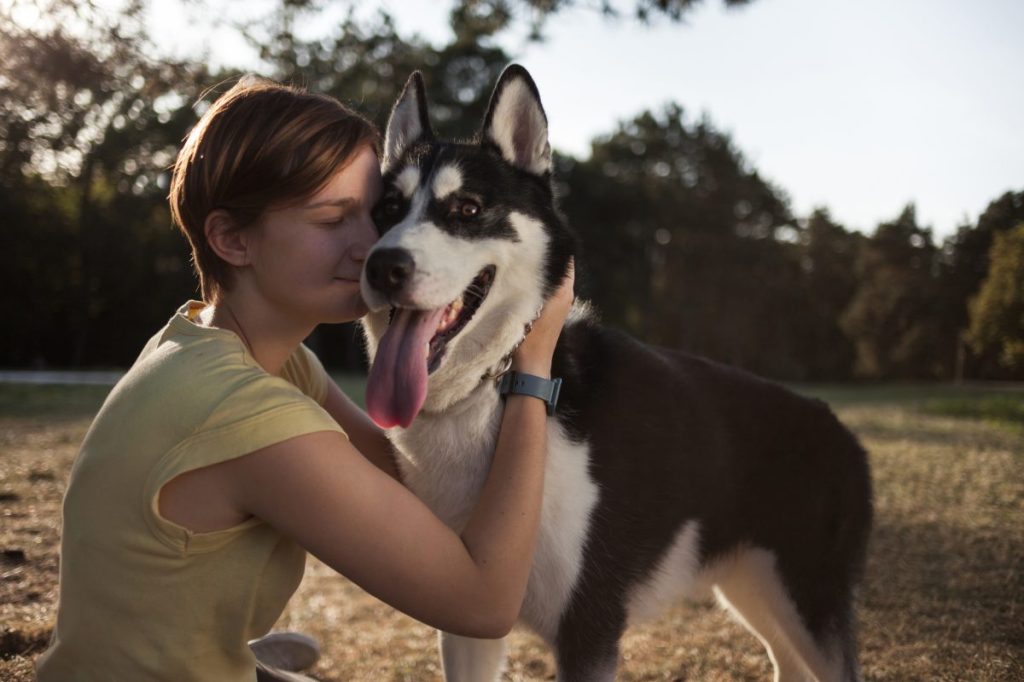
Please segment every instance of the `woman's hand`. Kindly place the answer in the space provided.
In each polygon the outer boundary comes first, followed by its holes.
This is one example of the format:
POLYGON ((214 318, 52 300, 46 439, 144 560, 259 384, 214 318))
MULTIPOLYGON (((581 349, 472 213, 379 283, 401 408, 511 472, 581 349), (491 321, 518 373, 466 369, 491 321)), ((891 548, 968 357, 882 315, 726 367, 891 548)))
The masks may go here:
POLYGON ((550 378, 552 357, 561 331, 574 299, 574 262, 570 261, 566 276, 557 290, 547 301, 529 333, 513 354, 512 365, 513 370, 546 378, 550 378))

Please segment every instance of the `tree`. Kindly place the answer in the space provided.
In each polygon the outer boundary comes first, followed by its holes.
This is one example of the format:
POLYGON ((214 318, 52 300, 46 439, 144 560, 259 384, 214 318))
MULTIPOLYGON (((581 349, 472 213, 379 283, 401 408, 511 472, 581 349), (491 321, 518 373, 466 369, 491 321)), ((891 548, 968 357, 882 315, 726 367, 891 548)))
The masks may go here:
POLYGON ((140 19, 141 4, 133 0, 114 16, 91 3, 51 0, 38 8, 43 20, 31 29, 21 28, 5 13, 0 18, 0 135, 4 141, 0 164, 0 184, 5 195, 0 205, 9 222, 3 238, 11 242, 3 289, 10 322, 24 332, 4 342, 4 355, 17 363, 44 362, 79 365, 85 362, 120 363, 145 340, 123 334, 137 320, 148 320, 150 328, 167 317, 166 308, 156 316, 148 298, 139 299, 139 290, 156 293, 169 281, 160 256, 177 247, 184 257, 181 241, 171 241, 166 209, 158 215, 152 211, 166 192, 166 169, 193 114, 186 103, 200 82, 209 79, 200 67, 151 59, 140 19))
MULTIPOLYGON (((203 66, 159 58, 143 29, 144 0, 129 0, 120 7, 68 0, 48 0, 36 9, 45 20, 24 29, 0 8, 0 219, 9 227, 0 234, 0 246, 7 257, 3 291, 13 333, 0 340, 2 364, 119 365, 129 362, 143 342, 196 287, 188 269, 188 245, 171 227, 166 201, 168 170, 180 142, 202 109, 201 93, 214 83, 230 84, 233 73, 210 74, 203 66)), ((270 68, 264 74, 338 96, 383 123, 407 75, 418 68, 427 76, 435 125, 440 134, 462 136, 473 133, 481 120, 493 82, 510 58, 498 48, 479 46, 479 35, 468 27, 442 49, 399 36, 386 13, 367 23, 350 18, 329 35, 301 41, 291 29, 311 3, 290 2, 244 27, 270 68)), ((329 361, 353 368, 361 362, 361 344, 351 329, 323 329, 321 344, 329 361)), ((216 87, 203 98, 208 102, 219 94, 216 87)))
POLYGON ((843 226, 833 221, 827 209, 818 207, 807 219, 800 247, 802 278, 806 307, 803 318, 803 330, 800 336, 803 346, 801 353, 807 364, 807 378, 816 380, 848 378, 854 362, 854 347, 839 323, 843 312, 849 305, 858 288, 857 264, 866 239, 859 233, 847 231, 843 226))
MULTIPOLYGON (((820 209, 804 221, 793 220, 785 194, 763 178, 707 118, 689 122, 678 104, 634 116, 594 142, 589 160, 556 155, 555 181, 564 211, 584 239, 580 280, 609 322, 657 344, 682 347, 782 379, 846 378, 855 359, 861 376, 944 376, 953 362, 952 344, 967 325, 967 301, 986 277, 992 236, 1024 221, 1024 193, 1008 193, 993 203, 974 227, 966 225, 940 253, 909 207, 895 222, 882 225, 870 239, 847 231, 820 209)), ((18 28, 0 7, 0 223, 0 248, 5 253, 4 293, 10 333, 0 337, 1 364, 125 364, 174 307, 195 291, 185 241, 171 227, 166 205, 167 170, 180 142, 206 103, 197 101, 206 87, 235 76, 156 56, 140 20, 146 0, 123 0, 119 7, 93 0, 43 0, 39 13, 48 19, 30 29, 18 28)), ((320 0, 284 0, 240 28, 260 51, 263 74, 339 97, 382 124, 408 73, 417 68, 426 77, 435 129, 445 137, 468 137, 477 132, 493 82, 510 59, 492 38, 515 23, 532 22, 538 32, 548 19, 582 4, 579 0, 456 0, 451 14, 454 39, 440 47, 399 35, 389 15, 317 24, 320 0), (296 34, 298 25, 330 27, 320 35, 296 34)), ((321 327, 312 341, 330 366, 353 368, 362 361, 360 342, 351 328, 321 327)), ((601 2, 590 6, 680 21, 700 0, 634 0, 630 3, 601 2)), ((995 371, 1000 351, 989 349, 976 362, 995 371)))
POLYGON ((895 221, 880 224, 860 253, 857 266, 858 288, 841 320, 842 328, 852 341, 856 351, 855 374, 867 378, 937 378, 950 375, 953 358, 943 352, 939 321, 943 302, 938 296, 938 250, 933 243, 930 229, 917 224, 915 206, 908 205, 895 221))
MULTIPOLYGON (((968 302, 977 296, 990 268, 990 257, 995 237, 1010 230, 1024 221, 1024 191, 1005 193, 991 202, 981 214, 976 225, 963 225, 947 240, 944 246, 942 288, 941 297, 948 302, 943 311, 943 337, 955 343, 965 337, 969 324, 968 302)), ((993 347, 983 352, 972 346, 972 353, 964 358, 966 366, 963 371, 969 376, 996 377, 1003 371, 998 354, 993 347)))
POLYGON ((1024 222, 1015 228, 995 234, 990 254, 990 268, 977 296, 972 299, 970 305, 970 325, 967 339, 975 353, 982 354, 992 353, 997 356, 999 366, 1006 370, 1012 378, 1024 378, 1024 222))
POLYGON ((302 39, 293 32, 292 26, 301 20, 309 21, 320 9, 286 4, 270 15, 247 27, 245 32, 259 49, 261 58, 270 66, 270 76, 281 81, 300 84, 315 92, 331 94, 371 117, 382 128, 408 76, 416 69, 424 75, 434 131, 444 137, 469 137, 477 131, 482 121, 493 84, 512 58, 500 48, 481 45, 482 35, 471 26, 460 29, 451 43, 437 48, 417 38, 406 39, 398 34, 392 18, 383 11, 366 23, 360 23, 351 15, 329 35, 302 39))
POLYGON ((588 285, 606 320, 656 344, 682 347, 774 376, 793 378, 803 376, 803 363, 797 354, 793 313, 802 309, 798 252, 792 241, 799 232, 790 216, 784 195, 756 174, 724 133, 718 132, 707 118, 687 125, 682 108, 672 104, 659 113, 644 112, 593 143, 591 157, 585 161, 561 159, 557 169, 564 210, 582 238, 586 266, 595 275, 588 285))

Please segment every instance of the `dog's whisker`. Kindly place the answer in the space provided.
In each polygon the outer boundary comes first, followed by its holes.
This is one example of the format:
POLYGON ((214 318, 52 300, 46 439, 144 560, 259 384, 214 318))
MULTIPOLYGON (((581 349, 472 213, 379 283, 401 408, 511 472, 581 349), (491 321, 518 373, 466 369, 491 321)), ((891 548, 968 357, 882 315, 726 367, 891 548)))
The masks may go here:
POLYGON ((483 288, 477 285, 472 285, 466 289, 465 294, 466 297, 472 297, 478 299, 482 299, 486 293, 483 288))

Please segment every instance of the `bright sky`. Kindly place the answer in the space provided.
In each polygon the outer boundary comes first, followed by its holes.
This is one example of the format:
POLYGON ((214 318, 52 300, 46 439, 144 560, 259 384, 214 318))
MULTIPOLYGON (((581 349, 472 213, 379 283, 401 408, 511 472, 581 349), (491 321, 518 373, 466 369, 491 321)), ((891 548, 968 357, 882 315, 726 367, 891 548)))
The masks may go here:
MULTIPOLYGON (((708 0, 681 26, 662 20, 649 29, 628 21, 609 23, 593 12, 575 11, 550 21, 547 43, 525 47, 519 39, 502 43, 535 77, 547 112, 554 147, 581 157, 589 154, 589 141, 645 108, 656 108, 673 99, 685 108, 691 121, 705 111, 717 127, 731 133, 735 143, 762 174, 787 192, 798 216, 824 204, 845 226, 870 232, 878 222, 895 218, 906 203, 915 200, 920 221, 945 237, 967 218, 973 221, 989 202, 1007 190, 1024 191, 1024 39, 1024 2, 1017 0, 759 0, 740 10, 726 10, 718 0, 708 0)), ((403 30, 419 30, 430 37, 448 35, 444 14, 413 0, 386 1, 403 30)))
MULTIPOLYGON (((588 156, 590 139, 613 130, 617 122, 673 100, 683 105, 691 122, 705 112, 717 128, 730 132, 735 144, 764 176, 789 194, 798 217, 817 206, 827 206, 845 226, 870 232, 878 222, 895 218, 908 201, 916 202, 919 219, 943 238, 965 220, 973 221, 989 202, 1008 190, 1024 191, 1024 39, 1024 0, 756 0, 746 8, 727 11, 718 0, 707 0, 682 26, 661 19, 648 28, 628 19, 611 23, 592 10, 575 10, 555 16, 548 24, 546 43, 530 45, 519 36, 503 37, 501 45, 535 77, 547 112, 553 146, 579 157, 588 156)), ((238 37, 221 32, 212 39, 198 28, 212 19, 174 3, 153 2, 153 33, 167 37, 162 47, 180 54, 194 53, 211 43, 211 61, 253 67, 255 55, 238 37)), ((360 0, 358 13, 365 16, 384 6, 394 16, 402 36, 417 32, 439 45, 449 37, 447 4, 414 0, 360 0)), ((260 11, 275 0, 236 0, 206 5, 223 7, 222 12, 260 11)), ((621 7, 631 7, 635 0, 618 0, 621 7)), ((348 4, 336 0, 339 15, 348 4)))

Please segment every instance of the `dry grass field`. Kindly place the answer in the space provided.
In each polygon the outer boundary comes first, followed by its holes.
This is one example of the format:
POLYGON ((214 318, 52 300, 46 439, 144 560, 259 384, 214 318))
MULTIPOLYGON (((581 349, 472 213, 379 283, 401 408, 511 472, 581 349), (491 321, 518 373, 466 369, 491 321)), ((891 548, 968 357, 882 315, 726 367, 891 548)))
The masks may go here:
MULTIPOLYGON (((865 679, 899 682, 929 680, 976 682, 1024 679, 1024 389, 960 389, 953 386, 813 389, 830 402, 871 453, 876 499, 876 521, 866 578, 859 599, 860 649, 865 679)), ((0 680, 21 682, 33 679, 32 662, 46 645, 56 613, 61 498, 75 452, 106 389, 94 387, 27 387, 0 384, 0 680)), ((323 644, 324 656, 312 674, 323 680, 438 680, 439 668, 433 631, 380 604, 312 558, 303 584, 277 626, 311 633, 323 644)), ((679 604, 657 621, 630 630, 624 639, 620 680, 762 681, 772 679, 768 660, 755 640, 711 604, 679 604)), ((528 632, 517 630, 511 637, 508 680, 553 680, 553 660, 542 644, 528 632)))

